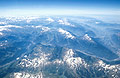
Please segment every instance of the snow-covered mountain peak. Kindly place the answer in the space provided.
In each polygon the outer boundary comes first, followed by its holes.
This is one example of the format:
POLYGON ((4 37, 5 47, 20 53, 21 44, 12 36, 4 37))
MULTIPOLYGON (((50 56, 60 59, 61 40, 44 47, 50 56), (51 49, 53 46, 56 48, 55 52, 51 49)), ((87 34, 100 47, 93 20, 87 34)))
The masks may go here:
POLYGON ((72 24, 68 22, 68 20, 64 18, 63 20, 61 19, 58 20, 58 23, 61 24, 69 26, 75 26, 73 25, 72 24))
POLYGON ((51 18, 47 18, 46 21, 53 22, 55 21, 51 18))
POLYGON ((86 33, 83 37, 83 39, 89 41, 93 42, 92 38, 87 34, 86 33))
POLYGON ((59 32, 62 34, 64 34, 66 38, 74 39, 75 37, 67 31, 61 28, 59 28, 58 31, 59 32))
POLYGON ((74 56, 74 51, 72 49, 68 49, 70 50, 66 51, 66 53, 63 59, 68 65, 69 66, 71 67, 69 68, 75 69, 79 66, 82 65, 86 67, 87 64, 85 62, 82 58, 78 57, 74 57, 73 54, 74 56))

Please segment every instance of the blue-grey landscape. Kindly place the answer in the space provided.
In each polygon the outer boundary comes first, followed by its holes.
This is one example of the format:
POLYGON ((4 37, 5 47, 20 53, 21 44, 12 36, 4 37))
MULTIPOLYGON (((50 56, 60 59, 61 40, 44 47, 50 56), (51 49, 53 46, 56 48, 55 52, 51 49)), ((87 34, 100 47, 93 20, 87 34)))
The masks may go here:
POLYGON ((0 3, 0 78, 120 78, 120 9, 119 0, 88 0, 82 1, 84 0, 60 0, 62 1, 54 0, 1 0, 0 3))

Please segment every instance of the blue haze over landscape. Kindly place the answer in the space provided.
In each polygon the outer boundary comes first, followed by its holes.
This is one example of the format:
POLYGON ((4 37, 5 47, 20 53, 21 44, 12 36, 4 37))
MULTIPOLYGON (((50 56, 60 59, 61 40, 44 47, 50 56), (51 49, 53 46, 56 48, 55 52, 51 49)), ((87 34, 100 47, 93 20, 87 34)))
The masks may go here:
POLYGON ((0 78, 120 78, 120 0, 0 0, 0 78))
POLYGON ((120 13, 120 1, 118 0, 0 0, 0 10, 2 14, 7 14, 4 12, 6 12, 10 14, 22 14, 18 12, 22 12, 24 14, 42 14, 40 13, 44 14, 45 13, 50 14, 54 14, 59 13, 56 15, 63 13, 64 15, 64 13, 68 15, 70 13, 71 14, 75 14, 77 12, 78 12, 77 14, 115 14, 119 15, 120 13), (69 13, 67 13, 68 11, 69 13))

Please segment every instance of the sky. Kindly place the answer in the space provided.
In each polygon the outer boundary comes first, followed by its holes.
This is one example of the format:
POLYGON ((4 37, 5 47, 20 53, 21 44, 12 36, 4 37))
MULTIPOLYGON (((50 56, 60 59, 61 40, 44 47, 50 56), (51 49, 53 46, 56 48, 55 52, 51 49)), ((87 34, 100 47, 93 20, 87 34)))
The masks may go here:
POLYGON ((24 14, 22 15, 27 14, 25 15, 34 14, 60 14, 58 15, 63 14, 72 14, 70 15, 77 14, 75 15, 84 14, 106 14, 110 15, 108 14, 119 15, 120 13, 120 0, 0 0, 0 15, 12 15, 19 14, 17 15, 24 14))

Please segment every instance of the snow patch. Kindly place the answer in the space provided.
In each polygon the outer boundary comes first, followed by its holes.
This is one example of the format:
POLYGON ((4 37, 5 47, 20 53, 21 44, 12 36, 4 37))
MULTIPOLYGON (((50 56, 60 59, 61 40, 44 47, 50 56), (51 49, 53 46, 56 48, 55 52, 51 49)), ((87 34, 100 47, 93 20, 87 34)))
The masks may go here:
POLYGON ((29 23, 33 20, 26 20, 27 23, 29 23))
MULTIPOLYGON (((11 31, 9 28, 21 28, 23 27, 12 25, 8 25, 4 26, 0 26, 0 31, 11 31)), ((0 35, 4 35, 2 34, 4 33, 0 32, 0 35)))
POLYGON ((93 42, 92 38, 87 35, 89 34, 85 34, 83 38, 85 40, 87 40, 93 42))
POLYGON ((72 49, 68 49, 70 50, 66 51, 66 53, 63 59, 63 61, 65 61, 70 67, 71 68, 75 69, 76 68, 81 65, 87 66, 87 65, 83 59, 79 57, 73 57, 74 53, 72 49))
POLYGON ((11 25, 7 25, 5 26, 0 26, 0 29, 5 28, 23 28, 21 26, 11 25))
POLYGON ((1 33, 0 31, 0 35, 3 35, 2 31, 1 33))
POLYGON ((76 37, 73 36, 68 32, 60 28, 59 29, 58 31, 62 34, 65 34, 67 39, 68 38, 74 39, 76 37))
POLYGON ((24 72, 17 72, 15 73, 14 74, 14 78, 43 78, 43 74, 40 72, 37 74, 32 74, 24 72))
POLYGON ((31 69, 31 67, 35 68, 40 67, 43 65, 45 65, 49 64, 48 59, 47 55, 48 56, 50 55, 48 54, 40 54, 40 56, 36 56, 35 58, 31 59, 27 58, 27 56, 24 60, 23 58, 19 65, 23 67, 28 67, 26 68, 30 67, 31 69))
POLYGON ((43 26, 35 26, 35 28, 41 28, 43 26))
POLYGON ((42 32, 46 32, 50 30, 50 28, 49 27, 45 27, 41 25, 37 26, 31 26, 34 28, 38 28, 42 29, 42 32))
POLYGON ((5 22, 0 22, 0 24, 8 24, 5 22))
POLYGON ((4 46, 2 45, 0 45, 0 46, 4 46))
POLYGON ((120 65, 112 65, 104 63, 101 59, 100 61, 99 59, 98 64, 96 64, 96 65, 101 67, 105 69, 106 70, 114 70, 112 71, 117 72, 119 69, 120 71, 119 66, 120 65))
POLYGON ((73 25, 66 20, 68 19, 64 19, 62 20, 58 20, 58 23, 61 24, 71 26, 75 26, 73 25))
POLYGON ((27 56, 28 55, 23 56, 26 58, 27 56))
POLYGON ((42 32, 45 32, 50 30, 50 28, 46 27, 42 27, 42 32))
POLYGON ((9 31, 11 30, 2 26, 0 26, 0 31, 9 31))
POLYGON ((49 19, 45 19, 50 22, 54 22, 55 21, 51 18, 47 18, 49 19))
POLYGON ((95 22, 96 24, 100 24, 100 22, 95 22))
POLYGON ((41 25, 37 26, 31 26, 29 27, 36 28, 41 28, 43 26, 41 25))
POLYGON ((18 60, 19 60, 19 56, 18 58, 15 59, 18 60))
POLYGON ((57 59, 54 61, 52 62, 54 63, 61 64, 65 63, 61 60, 57 59))
POLYGON ((22 73, 17 72, 19 73, 14 73, 14 78, 21 78, 22 74, 22 73))

